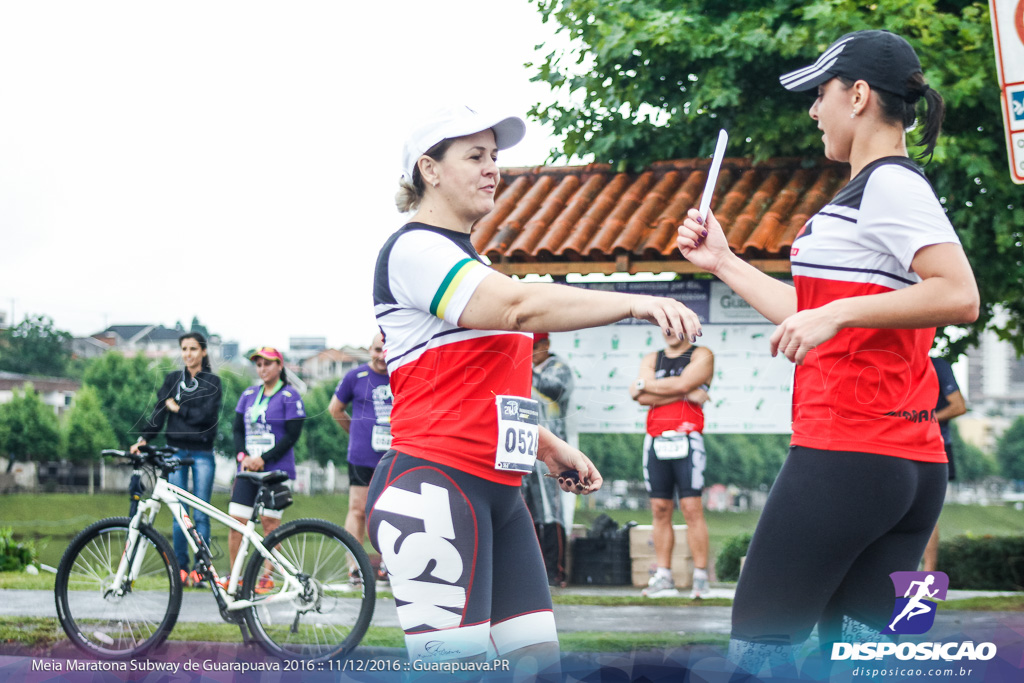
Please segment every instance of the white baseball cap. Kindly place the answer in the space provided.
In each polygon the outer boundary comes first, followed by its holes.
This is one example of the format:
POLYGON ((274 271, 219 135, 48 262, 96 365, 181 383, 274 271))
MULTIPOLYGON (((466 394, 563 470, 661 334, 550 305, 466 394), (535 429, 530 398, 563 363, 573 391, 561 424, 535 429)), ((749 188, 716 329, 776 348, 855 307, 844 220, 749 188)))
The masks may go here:
POLYGON ((493 130, 498 150, 510 148, 522 140, 525 134, 525 123, 521 118, 513 116, 509 117, 483 114, 463 105, 443 108, 430 115, 412 131, 403 148, 403 178, 411 184, 415 167, 420 157, 442 140, 471 135, 489 129, 493 130))

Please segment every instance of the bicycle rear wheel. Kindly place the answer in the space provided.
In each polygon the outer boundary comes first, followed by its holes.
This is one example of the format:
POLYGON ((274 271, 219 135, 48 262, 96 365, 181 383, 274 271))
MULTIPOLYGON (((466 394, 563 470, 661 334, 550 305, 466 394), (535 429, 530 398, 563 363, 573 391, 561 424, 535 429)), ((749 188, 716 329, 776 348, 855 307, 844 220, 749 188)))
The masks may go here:
POLYGON ((91 525, 72 540, 60 563, 55 580, 55 596, 58 619, 71 641, 86 653, 103 658, 126 659, 141 655, 164 641, 176 622, 182 598, 182 588, 176 560, 169 542, 151 527, 142 526, 135 550, 134 563, 138 570, 135 580, 125 580, 120 587, 112 584, 128 540, 130 518, 109 518, 91 525))
POLYGON ((302 519, 282 525, 264 540, 264 548, 277 550, 284 559, 298 570, 298 575, 291 579, 276 561, 266 562, 258 553, 252 552, 243 577, 242 598, 257 603, 244 611, 247 625, 266 650, 276 656, 289 659, 325 660, 347 654, 360 642, 370 624, 375 604, 375 586, 368 556, 359 543, 344 529, 324 520, 302 519), (349 581, 350 570, 358 569, 364 580, 356 584, 349 581))

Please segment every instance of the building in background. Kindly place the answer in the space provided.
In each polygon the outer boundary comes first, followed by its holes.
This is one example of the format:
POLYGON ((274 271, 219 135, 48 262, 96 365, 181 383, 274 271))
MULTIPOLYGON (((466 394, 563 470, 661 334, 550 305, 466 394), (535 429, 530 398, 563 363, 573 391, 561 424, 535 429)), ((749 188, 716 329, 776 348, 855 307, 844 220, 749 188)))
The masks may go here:
POLYGON ((22 391, 25 384, 31 384, 40 397, 44 404, 52 407, 57 416, 62 415, 72 404, 74 395, 81 388, 81 383, 76 381, 64 378, 47 377, 7 372, 0 372, 0 404, 10 402, 14 395, 15 390, 22 391))
POLYGON ((351 370, 360 365, 369 361, 370 355, 368 350, 364 348, 346 346, 339 349, 324 349, 309 357, 301 362, 302 377, 309 383, 316 383, 332 379, 339 379, 351 370))
POLYGON ((326 337, 289 337, 289 347, 287 356, 290 362, 299 364, 323 350, 327 348, 326 337))
POLYGON ((999 338, 993 331, 985 331, 976 347, 970 347, 965 357, 953 367, 957 370, 967 366, 958 378, 964 391, 969 412, 956 420, 961 438, 988 453, 993 453, 999 439, 1014 420, 1024 415, 1024 359, 1018 358, 1012 344, 999 338))
MULTIPOLYGON (((171 328, 156 324, 113 325, 88 337, 75 338, 72 342, 72 354, 78 358, 92 358, 97 357, 108 351, 115 350, 127 356, 141 355, 153 359, 169 358, 176 359, 180 358, 179 337, 188 331, 180 322, 171 328)), ((207 335, 208 354, 214 364, 231 359, 224 357, 224 344, 218 334, 207 335)), ((234 356, 238 354, 238 342, 229 342, 233 349, 234 356)))

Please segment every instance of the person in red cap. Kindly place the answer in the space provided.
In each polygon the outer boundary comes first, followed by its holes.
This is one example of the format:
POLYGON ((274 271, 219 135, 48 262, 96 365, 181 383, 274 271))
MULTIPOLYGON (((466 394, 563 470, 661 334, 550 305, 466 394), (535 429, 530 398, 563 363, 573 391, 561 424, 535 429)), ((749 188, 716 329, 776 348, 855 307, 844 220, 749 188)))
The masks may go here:
MULTIPOLYGON (((259 347, 248 356, 256 367, 261 383, 247 388, 240 397, 236 409, 233 433, 239 471, 263 471, 278 470, 286 472, 292 481, 295 477, 295 460, 293 447, 300 437, 306 415, 301 397, 298 392, 290 383, 281 352, 272 347, 259 347)), ((250 518, 258 487, 251 479, 235 478, 228 513, 244 525, 250 518)), ((261 519, 264 535, 268 535, 281 525, 282 511, 264 509, 261 519)), ((233 530, 229 533, 229 555, 232 567, 241 541, 241 534, 233 530)), ((269 577, 263 576, 257 586, 257 592, 271 587, 269 577)))
POLYGON ((790 249, 793 286, 765 275, 732 253, 720 223, 710 212, 706 221, 692 208, 679 230, 677 245, 688 260, 720 278, 777 327, 769 347, 795 363, 792 446, 753 535, 734 601, 730 659, 755 676, 766 663, 777 673, 793 674, 793 650, 818 626, 823 663, 829 661, 830 643, 887 639, 894 595, 889 573, 916 570, 941 509, 947 483, 947 458, 934 411, 938 383, 929 356, 936 325, 971 323, 979 314, 979 295, 973 272, 954 229, 921 168, 909 158, 906 132, 917 123, 919 102, 927 105, 918 127, 923 159, 931 156, 937 142, 944 113, 943 98, 926 83, 918 57, 906 39, 887 31, 871 30, 846 34, 832 44, 814 63, 779 77, 785 89, 817 91, 808 114, 821 132, 826 157, 850 165, 851 180, 798 231, 790 249))

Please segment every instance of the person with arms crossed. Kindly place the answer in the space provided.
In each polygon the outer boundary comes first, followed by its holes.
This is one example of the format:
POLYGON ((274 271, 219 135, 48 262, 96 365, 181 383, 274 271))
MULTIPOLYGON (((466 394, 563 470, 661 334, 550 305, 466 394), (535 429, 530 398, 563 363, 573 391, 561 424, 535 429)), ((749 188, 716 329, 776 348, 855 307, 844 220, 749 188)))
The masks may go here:
POLYGON ((706 456, 703 439, 704 417, 702 408, 714 371, 714 355, 708 348, 696 346, 673 335, 664 335, 667 348, 645 355, 637 378, 630 388, 631 398, 649 408, 643 450, 643 474, 652 509, 652 535, 657 563, 656 572, 642 593, 646 597, 670 597, 678 594, 671 572, 671 560, 675 542, 672 520, 674 495, 679 494, 679 506, 687 525, 686 535, 694 566, 691 599, 706 596, 709 588, 708 571, 708 529, 703 511, 702 496, 706 456))
MULTIPOLYGON (((212 495, 215 471, 213 450, 222 401, 222 388, 220 378, 212 372, 205 336, 198 332, 190 332, 179 336, 179 344, 185 367, 167 374, 157 396, 157 402, 137 442, 129 448, 133 454, 154 439, 166 422, 165 436, 168 445, 178 449, 177 457, 193 459, 193 464, 177 469, 169 475, 168 482, 189 491, 202 500, 209 502, 212 495), (187 486, 191 472, 192 487, 187 486)), ((204 584, 200 574, 189 560, 189 545, 179 525, 173 525, 173 544, 181 575, 182 584, 199 587, 204 584)), ((210 541, 210 522, 208 514, 185 505, 186 514, 192 515, 196 529, 209 547, 210 541)))
POLYGON ((663 329, 695 339, 701 330, 697 315, 675 300, 586 290, 562 285, 518 282, 486 266, 469 239, 474 224, 493 210, 500 175, 496 160, 499 151, 519 142, 526 128, 519 117, 488 117, 467 107, 451 107, 427 117, 404 143, 404 175, 396 200, 400 211, 417 210, 408 223, 386 241, 378 256, 373 292, 376 318, 382 331, 393 394, 392 445, 375 470, 368 494, 367 527, 370 539, 386 562, 410 659, 475 661, 494 656, 512 659, 523 676, 542 671, 556 675, 560 657, 550 592, 534 528, 520 490, 521 479, 539 459, 557 476, 562 490, 588 494, 601 488, 602 476, 586 456, 539 425, 539 405, 530 397, 532 333, 604 325, 630 316, 656 322, 663 329))
MULTIPOLYGON (((365 512, 368 487, 375 468, 383 455, 390 447, 391 440, 390 423, 392 397, 384 355, 382 334, 378 332, 373 338, 370 347, 370 361, 349 371, 338 385, 327 409, 332 417, 349 436, 347 456, 349 480, 349 503, 344 526, 361 544, 365 536, 365 512), (352 405, 351 417, 345 409, 352 405)), ((350 577, 352 584, 361 583, 357 568, 353 568, 350 577)), ((382 570, 379 578, 386 578, 386 573, 382 570)))
POLYGON ((881 639, 892 609, 890 572, 916 569, 942 506, 947 476, 946 456, 937 423, 918 416, 932 413, 938 384, 929 356, 936 326, 974 322, 979 312, 979 296, 973 273, 951 223, 920 167, 908 158, 906 131, 918 118, 918 103, 928 104, 918 127, 924 158, 934 151, 944 112, 942 96, 926 84, 917 55, 905 39, 887 31, 869 30, 843 35, 813 64, 780 77, 785 89, 818 92, 808 114, 822 133, 826 157, 850 164, 851 180, 799 231, 790 248, 793 286, 767 276, 732 253, 721 225, 711 212, 705 220, 692 208, 678 231, 677 245, 688 260, 719 278, 777 326, 769 347, 795 363, 792 445, 756 527, 734 599, 730 659, 755 676, 765 663, 779 673, 793 673, 793 651, 817 624, 825 667, 831 642, 881 639))
MULTIPOLYGON (((934 416, 939 425, 948 462, 948 482, 956 479, 953 442, 950 421, 967 412, 966 403, 954 375, 951 365, 945 359, 932 357, 932 361, 939 383, 938 397, 934 416)), ((937 523, 923 554, 923 571, 936 571, 937 567, 939 544, 939 528, 937 523)))
MULTIPOLYGON (((236 409, 233 433, 239 472, 280 470, 288 474, 290 481, 295 479, 295 458, 293 449, 301 434, 306 415, 299 392, 291 385, 281 352, 271 347, 262 347, 250 354, 249 359, 255 364, 261 383, 247 388, 240 397, 236 409)), ((228 513, 244 525, 252 515, 258 487, 251 479, 235 477, 228 513)), ((260 519, 264 535, 268 535, 281 525, 282 511, 264 509, 260 519)), ((229 557, 233 567, 241 541, 241 534, 231 529, 229 536, 229 557)), ((256 590, 260 592, 273 587, 269 576, 264 575, 259 580, 256 590)), ((221 580, 227 583, 230 570, 221 580)))

